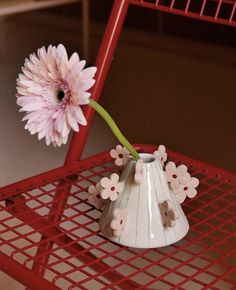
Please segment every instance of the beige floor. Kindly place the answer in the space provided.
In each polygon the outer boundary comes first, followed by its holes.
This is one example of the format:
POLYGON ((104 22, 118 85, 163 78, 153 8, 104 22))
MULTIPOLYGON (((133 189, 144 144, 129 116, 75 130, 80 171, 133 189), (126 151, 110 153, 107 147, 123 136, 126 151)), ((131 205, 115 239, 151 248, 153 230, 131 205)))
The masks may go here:
MULTIPOLYGON (((114 59, 111 71, 105 87, 102 102, 110 111, 132 142, 153 143, 157 144, 164 143, 171 149, 185 153, 194 157, 232 170, 235 169, 235 78, 236 72, 235 49, 206 44, 197 42, 135 32, 125 31, 114 59)), ((15 79, 25 57, 40 46, 62 42, 72 51, 81 51, 81 46, 80 22, 66 20, 62 22, 39 13, 30 14, 9 18, 1 22, 0 31, 0 72, 1 80, 0 93, 1 97, 0 110, 0 186, 58 166, 62 164, 69 145, 58 149, 47 147, 42 141, 38 142, 36 136, 30 136, 21 122, 22 115, 18 113, 18 109, 15 104, 15 79)), ((92 129, 85 154, 90 154, 110 148, 116 141, 100 118, 96 118, 95 124, 92 129)), ((0 289, 9 290, 23 290, 13 279, 7 279, 5 275, 0 274, 0 289)), ((97 26, 93 28, 91 36, 92 46, 91 63, 94 60, 100 39, 101 33, 97 26)))

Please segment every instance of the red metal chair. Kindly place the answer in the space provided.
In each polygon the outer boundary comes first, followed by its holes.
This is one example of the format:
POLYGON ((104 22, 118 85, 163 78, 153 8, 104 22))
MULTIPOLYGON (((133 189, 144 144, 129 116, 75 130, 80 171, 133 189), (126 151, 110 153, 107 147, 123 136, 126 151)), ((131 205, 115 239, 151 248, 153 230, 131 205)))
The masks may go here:
MULTIPOLYGON (((100 235, 97 222, 99 214, 87 201, 86 187, 114 169, 108 151, 80 161, 80 159, 88 134, 89 126, 82 128, 80 132, 74 135, 64 166, 2 188, 0 190, 1 203, 0 208, 0 245, 1 249, 0 264, 1 269, 31 289, 49 290, 64 289, 212 289, 232 289, 235 285, 235 230, 235 207, 236 177, 231 173, 173 152, 168 152, 173 161, 183 163, 190 167, 193 174, 201 180, 200 192, 197 199, 185 201, 184 208, 191 225, 190 233, 179 243, 165 248, 140 250, 119 246, 108 241, 100 235)), ((129 5, 134 5, 228 25, 236 26, 236 0, 218 0, 115 0, 111 14, 97 59, 97 80, 92 92, 92 98, 98 101, 104 84, 129 5), (213 9, 205 9, 209 3, 213 9)), ((149 145, 136 145, 137 149, 150 152, 156 147, 149 145)), ((85 114, 90 125, 94 111, 87 106, 85 114)))

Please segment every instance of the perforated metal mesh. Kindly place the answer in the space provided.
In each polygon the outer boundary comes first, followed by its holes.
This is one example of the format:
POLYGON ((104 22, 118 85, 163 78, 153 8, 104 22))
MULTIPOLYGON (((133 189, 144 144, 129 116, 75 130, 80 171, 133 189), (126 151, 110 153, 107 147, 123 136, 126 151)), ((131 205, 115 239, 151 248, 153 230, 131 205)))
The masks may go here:
POLYGON ((184 239, 174 245, 157 249, 134 249, 120 246, 106 240, 99 232, 97 220, 100 214, 88 201, 87 187, 97 182, 102 176, 106 176, 115 170, 107 153, 92 157, 71 167, 60 168, 29 179, 23 182, 0 189, 2 198, 7 198, 7 202, 2 200, 0 210, 0 250, 19 263, 25 268, 31 269, 35 261, 39 261, 45 253, 38 252, 39 248, 43 248, 47 241, 53 242, 53 248, 45 252, 50 256, 48 262, 40 267, 40 274, 44 273, 44 278, 61 289, 195 289, 233 289, 236 281, 235 269, 236 243, 235 230, 236 218, 235 213, 236 177, 229 173, 190 159, 175 153, 168 152, 171 159, 178 163, 184 163, 189 167, 193 175, 200 179, 199 193, 195 199, 187 200, 184 205, 184 209, 190 223, 190 231, 184 239), (66 201, 65 209, 58 222, 50 222, 51 217, 56 214, 49 211, 55 206, 54 195, 58 195, 56 202, 66 201))
POLYGON ((188 16, 194 18, 205 20, 218 23, 236 26, 236 0, 131 0, 130 2, 134 4, 171 13, 188 16))

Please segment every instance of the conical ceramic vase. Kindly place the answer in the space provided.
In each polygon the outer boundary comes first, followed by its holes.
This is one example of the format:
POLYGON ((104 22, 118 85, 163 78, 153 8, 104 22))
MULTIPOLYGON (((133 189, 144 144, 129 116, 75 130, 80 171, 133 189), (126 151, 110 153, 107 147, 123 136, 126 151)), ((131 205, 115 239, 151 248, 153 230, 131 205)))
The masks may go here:
POLYGON ((175 243, 184 237, 187 233, 189 229, 189 225, 186 217, 181 207, 166 180, 161 163, 154 155, 144 153, 139 155, 143 161, 142 168, 142 179, 137 183, 135 179, 136 167, 137 161, 130 160, 123 172, 120 179, 122 183, 122 189, 115 201, 108 201, 105 206, 99 222, 100 229, 103 235, 110 240, 119 244, 126 246, 138 248, 153 248, 166 246, 175 243), (124 221, 122 219, 114 221, 114 217, 117 213, 117 209, 123 211, 126 215, 125 220, 125 225, 121 225, 124 221), (118 232, 111 227, 113 222, 120 223, 120 227, 118 232))

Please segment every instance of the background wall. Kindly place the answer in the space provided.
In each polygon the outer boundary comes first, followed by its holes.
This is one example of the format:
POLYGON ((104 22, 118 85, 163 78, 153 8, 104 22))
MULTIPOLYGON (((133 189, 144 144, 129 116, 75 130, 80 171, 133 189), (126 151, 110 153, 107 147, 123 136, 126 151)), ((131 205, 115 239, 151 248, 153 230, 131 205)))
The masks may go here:
MULTIPOLYGON (((235 78, 236 72, 235 59, 235 29, 179 17, 161 14, 154 11, 132 8, 129 12, 102 96, 101 102, 111 113, 130 141, 143 143, 164 144, 170 149, 230 170, 235 170, 236 156, 235 152, 236 144, 235 132, 236 124, 235 78)), ((81 22, 81 4, 74 4, 67 6, 11 16, 1 21, 0 34, 1 45, 0 50, 1 101, 0 130, 0 185, 15 181, 58 166, 62 165, 68 146, 57 149, 45 146, 44 141, 38 142, 36 136, 32 136, 24 130, 24 126, 21 122, 22 117, 15 103, 15 80, 25 57, 43 45, 64 43, 70 54, 74 51, 82 52, 81 22)), ((99 46, 113 1, 101 1, 91 1, 90 64, 94 64, 99 46)), ((86 147, 85 156, 113 147, 117 142, 104 122, 97 116, 91 132, 89 141, 86 147)))
MULTIPOLYGON (((121 38, 103 94, 102 102, 113 114, 122 128, 134 142, 150 142, 156 144, 164 143, 170 148, 225 168, 232 170, 236 169, 236 135, 235 69, 235 61, 236 29, 234 28, 162 13, 137 7, 130 7, 121 38)), ((95 23, 106 23, 113 4, 112 0, 91 1, 91 16, 95 23)), ((56 12, 65 13, 60 7, 56 12)))
POLYGON ((235 171, 236 156, 235 152, 236 144, 236 117, 235 86, 235 55, 236 33, 235 28, 217 25, 209 23, 138 8, 131 7, 126 20, 126 29, 115 57, 105 89, 104 95, 111 95, 115 98, 113 102, 104 97, 103 101, 115 115, 122 127, 126 129, 128 134, 134 141, 139 140, 156 144, 163 143, 173 149, 190 155, 197 158, 235 171), (121 72, 119 81, 117 81, 117 72, 121 72), (129 29, 135 29, 135 33, 129 33, 129 29))

